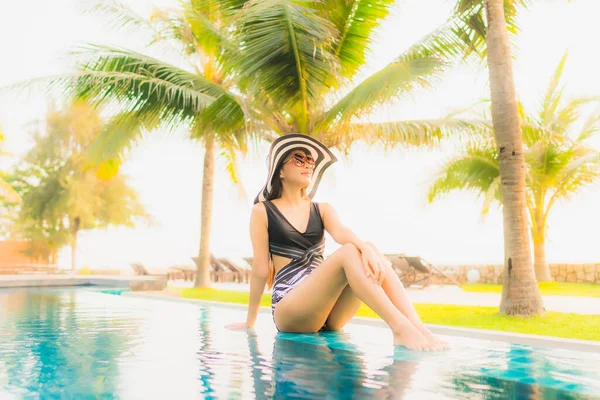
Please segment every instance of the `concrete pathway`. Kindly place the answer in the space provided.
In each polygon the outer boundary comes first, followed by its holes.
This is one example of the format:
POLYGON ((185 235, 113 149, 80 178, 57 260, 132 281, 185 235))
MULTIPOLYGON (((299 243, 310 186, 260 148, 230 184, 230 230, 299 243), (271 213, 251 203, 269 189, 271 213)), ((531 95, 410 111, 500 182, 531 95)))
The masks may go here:
POLYGON ((108 287, 128 288, 135 291, 142 290, 161 290, 167 287, 167 281, 165 277, 145 276, 115 276, 62 274, 58 275, 38 274, 24 274, 22 275, 0 275, 0 288, 37 287, 76 286, 83 285, 94 285, 108 287))
MULTIPOLYGON (((449 304, 454 305, 491 306, 499 306, 501 295, 494 293, 481 293, 465 292, 457 286, 431 286, 425 289, 407 289, 409 298, 415 303, 449 304)), ((543 296, 544 306, 547 311, 566 312, 593 315, 600 315, 600 298, 581 297, 569 296, 543 296)), ((249 285, 237 283, 216 283, 212 286, 217 289, 240 291, 249 291, 249 285)), ((175 287, 192 287, 192 282, 174 281, 170 281, 168 286, 175 287)))

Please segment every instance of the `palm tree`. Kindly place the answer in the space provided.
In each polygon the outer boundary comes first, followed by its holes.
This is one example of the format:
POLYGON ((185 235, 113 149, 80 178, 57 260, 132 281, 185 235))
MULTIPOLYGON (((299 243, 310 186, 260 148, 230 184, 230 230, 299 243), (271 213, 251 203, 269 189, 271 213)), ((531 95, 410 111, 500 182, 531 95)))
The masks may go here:
POLYGON ((496 151, 500 153, 502 177, 500 184, 506 201, 503 208, 504 218, 505 280, 500 308, 501 312, 513 315, 533 315, 541 313, 542 309, 541 297, 535 281, 529 246, 529 237, 527 232, 524 187, 522 141, 515 96, 514 82, 512 76, 512 67, 510 41, 518 35, 519 29, 516 18, 520 10, 532 4, 535 0, 456 0, 453 17, 449 23, 442 27, 437 35, 440 45, 436 47, 437 53, 446 53, 446 49, 453 50, 462 47, 456 44, 462 42, 465 56, 475 55, 488 64, 493 107, 493 125, 496 132, 496 151))
POLYGON ((390 0, 351 2, 337 0, 321 2, 258 1, 246 3, 244 8, 231 14, 235 42, 243 44, 233 57, 239 76, 238 85, 252 106, 248 111, 252 120, 260 120, 277 135, 298 132, 317 137, 330 146, 346 149, 358 140, 371 144, 382 143, 389 148, 398 145, 417 145, 432 144, 441 138, 480 128, 478 122, 453 119, 394 121, 379 123, 368 122, 368 117, 377 106, 391 102, 417 88, 430 85, 452 58, 466 51, 466 45, 448 34, 449 29, 457 23, 455 18, 402 53, 386 66, 360 82, 356 83, 357 74, 365 64, 370 43, 377 28, 396 1, 390 0))
POLYGON ((150 26, 158 39, 169 39, 182 47, 192 66, 189 71, 129 50, 100 46, 88 46, 81 52, 86 61, 78 65, 78 73, 55 80, 69 92, 99 103, 116 102, 122 111, 89 150, 96 160, 120 157, 143 133, 161 125, 170 128, 181 125, 188 126, 192 138, 203 140, 205 145, 200 246, 196 286, 208 286, 210 221, 212 208, 213 152, 216 145, 228 150, 231 160, 235 149, 245 149, 248 137, 273 137, 295 132, 316 136, 331 146, 347 148, 358 139, 370 143, 381 142, 388 146, 403 144, 433 144, 441 138, 461 132, 481 129, 476 121, 445 119, 370 123, 364 118, 378 105, 390 102, 417 87, 429 85, 447 64, 438 54, 454 58, 465 50, 464 43, 448 35, 450 28, 457 23, 453 20, 398 56, 392 63, 356 85, 352 82, 365 61, 370 41, 377 26, 387 15, 394 0, 373 0, 356 3, 337 0, 322 2, 203 0, 189 0, 180 10, 156 12, 150 24, 117 4, 100 7, 105 11, 116 12, 123 25, 150 26))
MULTIPOLYGON (((551 280, 545 250, 547 219, 551 208, 558 199, 571 197, 586 185, 595 181, 600 174, 600 153, 586 142, 600 131, 600 113, 596 112, 590 114, 582 127, 578 127, 584 106, 594 99, 586 98, 563 99, 564 88, 560 83, 567 57, 565 54, 556 69, 538 113, 532 115, 526 111, 523 105, 519 104, 525 150, 526 170, 526 196, 534 248, 534 264, 537 282, 551 280)), ((442 195, 454 190, 472 190, 484 199, 482 214, 486 214, 492 202, 501 203, 500 178, 498 157, 495 146, 493 133, 491 129, 486 140, 473 141, 468 143, 463 153, 447 162, 440 175, 431 186, 428 197, 430 202, 442 195)))
POLYGON ((223 25, 221 9, 212 6, 212 1, 192 0, 181 4, 183 8, 174 10, 156 10, 148 22, 121 4, 114 2, 97 6, 98 11, 114 15, 123 26, 131 25, 149 27, 154 34, 153 41, 167 41, 178 46, 190 64, 190 70, 183 69, 133 51, 92 45, 82 51, 88 60, 79 66, 80 74, 58 82, 66 83, 68 90, 81 97, 89 98, 98 104, 115 101, 120 105, 121 113, 114 117, 112 123, 89 149, 91 159, 98 162, 122 157, 127 149, 146 131, 150 131, 160 126, 170 129, 183 125, 188 127, 191 139, 202 141, 204 145, 204 160, 202 182, 200 240, 198 257, 193 258, 198 267, 195 285, 199 287, 210 285, 210 240, 215 154, 218 149, 227 162, 226 167, 234 182, 238 182, 235 155, 236 150, 245 151, 249 126, 244 114, 242 101, 229 90, 234 87, 227 56, 233 49, 223 25))
POLYGON ((531 263, 530 238, 527 229, 527 220, 525 182, 525 162, 521 129, 514 84, 511 54, 511 47, 509 41, 503 0, 485 0, 487 23, 486 41, 492 106, 492 118, 498 152, 501 194, 503 200, 505 265, 503 279, 503 287, 500 312, 510 315, 538 315, 543 313, 543 305, 531 263))

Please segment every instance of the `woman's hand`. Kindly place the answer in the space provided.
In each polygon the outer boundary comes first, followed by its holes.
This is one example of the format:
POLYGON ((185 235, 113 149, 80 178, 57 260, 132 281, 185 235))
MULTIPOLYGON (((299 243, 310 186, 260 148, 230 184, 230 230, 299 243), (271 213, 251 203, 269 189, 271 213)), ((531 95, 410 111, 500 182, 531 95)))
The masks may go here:
POLYGON ((384 261, 376 249, 372 245, 368 245, 362 252, 362 260, 366 275, 374 280, 377 284, 381 285, 384 279, 385 275, 385 266, 384 261))
MULTIPOLYGON (((374 251, 375 251, 380 258, 382 265, 382 266, 386 267, 387 266, 391 267, 392 265, 391 261, 382 253, 375 247, 375 245, 369 242, 367 244, 371 247, 372 247, 374 251)), ((385 268, 384 270, 384 274, 385 272, 387 268, 385 268)))
POLYGON ((246 330, 252 328, 247 322, 244 322, 240 323, 233 323, 228 325, 227 324, 225 328, 227 329, 234 330, 246 330))

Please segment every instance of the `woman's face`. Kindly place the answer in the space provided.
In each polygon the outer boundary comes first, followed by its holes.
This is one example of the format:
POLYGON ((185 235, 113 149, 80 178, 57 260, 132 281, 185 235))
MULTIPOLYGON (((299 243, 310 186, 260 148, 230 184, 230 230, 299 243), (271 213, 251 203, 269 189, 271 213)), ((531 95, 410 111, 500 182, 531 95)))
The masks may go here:
POLYGON ((280 175, 286 182, 308 186, 311 181, 315 165, 314 160, 311 155, 306 153, 302 150, 295 150, 285 158, 280 175))

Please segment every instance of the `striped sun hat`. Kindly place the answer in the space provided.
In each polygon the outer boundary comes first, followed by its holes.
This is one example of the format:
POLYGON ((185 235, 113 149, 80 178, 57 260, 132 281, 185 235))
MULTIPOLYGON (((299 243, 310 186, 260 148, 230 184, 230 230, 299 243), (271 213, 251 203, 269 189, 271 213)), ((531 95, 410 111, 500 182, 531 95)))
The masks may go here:
POLYGON ((331 165, 337 161, 335 155, 323 144, 314 138, 303 134, 289 134, 277 138, 271 145, 268 157, 268 175, 266 183, 254 200, 254 205, 260 201, 265 201, 272 187, 273 174, 282 161, 284 156, 291 150, 298 149, 304 149, 309 151, 315 161, 315 167, 311 182, 306 191, 311 199, 312 199, 317 189, 322 176, 325 170, 331 165))

